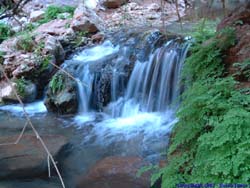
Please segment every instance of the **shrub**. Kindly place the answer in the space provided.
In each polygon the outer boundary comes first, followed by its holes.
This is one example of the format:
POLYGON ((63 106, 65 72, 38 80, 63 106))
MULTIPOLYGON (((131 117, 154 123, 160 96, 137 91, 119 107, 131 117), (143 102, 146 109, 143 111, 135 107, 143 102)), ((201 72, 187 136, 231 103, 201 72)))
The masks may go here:
POLYGON ((162 188, 173 188, 180 183, 217 183, 243 183, 250 184, 249 169, 249 151, 248 147, 250 138, 250 95, 246 95, 246 91, 236 90, 235 86, 237 83, 232 77, 223 75, 225 71, 222 61, 223 55, 223 51, 235 43, 235 38, 234 30, 230 28, 225 30, 217 33, 206 42, 196 41, 191 50, 192 54, 186 61, 184 68, 184 77, 189 79, 189 86, 183 95, 183 101, 177 114, 179 121, 175 126, 172 135, 171 144, 168 153, 168 165, 160 170, 158 173, 154 174, 155 177, 162 177, 162 188))
POLYGON ((62 13, 69 13, 71 16, 72 18, 75 8, 70 6, 65 6, 61 7, 52 5, 50 6, 48 6, 45 12, 45 14, 44 18, 38 21, 38 23, 42 24, 58 18, 58 16, 62 13))
POLYGON ((11 30, 10 26, 6 25, 8 24, 0 23, 0 43, 4 40, 5 40, 14 34, 13 33, 11 30))
POLYGON ((15 80, 17 92, 19 95, 23 97, 24 95, 25 97, 25 93, 26 81, 24 78, 20 78, 20 79, 15 80))
POLYGON ((29 33, 25 33, 20 36, 19 37, 16 44, 16 49, 18 50, 22 50, 26 52, 32 52, 35 46, 35 43, 34 43, 32 35, 29 33))
POLYGON ((237 68, 237 73, 236 71, 235 76, 241 76, 241 75, 246 79, 244 80, 250 81, 250 59, 246 59, 246 60, 240 63, 238 63, 240 62, 234 63, 234 67, 237 68))

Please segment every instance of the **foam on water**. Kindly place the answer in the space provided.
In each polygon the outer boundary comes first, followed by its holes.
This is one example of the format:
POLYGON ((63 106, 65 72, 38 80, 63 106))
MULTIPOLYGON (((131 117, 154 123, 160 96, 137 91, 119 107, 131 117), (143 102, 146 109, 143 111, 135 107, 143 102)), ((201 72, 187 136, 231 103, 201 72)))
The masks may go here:
POLYGON ((119 51, 119 46, 116 46, 116 47, 109 41, 105 41, 103 44, 96 46, 92 48, 86 49, 81 52, 73 57, 73 60, 82 61, 83 63, 89 61, 94 61, 100 59, 104 57, 112 54, 119 51))
MULTIPOLYGON (((30 104, 25 104, 25 110, 29 115, 33 116, 37 114, 39 114, 46 113, 47 111, 46 107, 43 102, 44 101, 36 101, 38 102, 28 103, 30 104)), ((7 111, 19 116, 21 116, 25 113, 23 113, 23 109, 21 105, 19 104, 12 104, 10 105, 0 106, 0 110, 7 111)))
MULTIPOLYGON (((85 90, 83 87, 78 85, 79 103, 79 114, 73 119, 79 129, 94 125, 88 130, 88 134, 84 135, 83 143, 94 142, 95 144, 110 145, 113 143, 125 141, 125 143, 138 137, 143 137, 143 144, 148 145, 157 139, 159 140, 169 133, 176 122, 175 111, 178 104, 178 99, 181 92, 179 84, 180 74, 182 65, 186 56, 188 45, 182 45, 176 41, 172 40, 148 55, 150 57, 144 62, 136 61, 126 87, 118 83, 122 74, 115 74, 117 67, 124 61, 115 60, 112 69, 113 76, 111 82, 111 95, 112 101, 104 109, 105 114, 100 118, 96 118, 97 112, 90 113, 91 109, 90 102, 93 95, 85 90), (116 91, 120 88, 124 88, 123 96, 119 96, 116 91)), ((100 60, 106 56, 118 52, 121 59, 127 59, 127 48, 114 47, 110 41, 106 41, 101 45, 83 51, 75 56, 74 59, 88 64, 95 60, 100 60)), ((96 73, 89 72, 88 65, 78 68, 78 74, 81 81, 92 84, 96 73)))

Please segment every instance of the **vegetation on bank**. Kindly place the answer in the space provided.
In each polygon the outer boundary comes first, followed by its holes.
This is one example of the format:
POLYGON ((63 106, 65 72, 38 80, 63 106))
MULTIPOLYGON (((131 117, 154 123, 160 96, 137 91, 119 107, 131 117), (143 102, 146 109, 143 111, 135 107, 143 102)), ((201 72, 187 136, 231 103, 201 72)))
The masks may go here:
MULTIPOLYGON (((189 88, 183 93, 182 103, 177 114, 179 121, 174 128, 172 135, 170 147, 168 151, 167 165, 152 176, 152 185, 158 177, 162 177, 161 188, 174 188, 177 184, 184 183, 200 183, 204 184, 209 183, 213 183, 217 184, 224 183, 250 183, 249 169, 250 164, 249 160, 250 128, 250 95, 247 95, 247 89, 236 89, 238 83, 232 76, 227 74, 223 60, 223 52, 235 43, 235 33, 233 28, 227 28, 222 31, 213 33, 202 30, 199 35, 196 35, 196 40, 191 49, 191 55, 186 61, 183 75, 189 88)), ((239 74, 243 73, 249 76, 249 69, 245 69, 249 64, 249 59, 241 63, 236 62, 235 66, 239 67, 239 74)))
POLYGON ((17 79, 15 80, 17 93, 22 97, 26 96, 25 95, 25 90, 27 82, 24 78, 19 78, 21 79, 17 79))
POLYGON ((0 43, 13 35, 13 31, 12 33, 10 26, 4 23, 0 23, 0 43))
POLYGON ((11 28, 9 24, 5 23, 0 23, 0 43, 12 36, 26 36, 30 35, 30 31, 31 32, 39 26, 45 23, 47 23, 55 19, 65 19, 72 18, 75 10, 75 7, 69 6, 59 6, 51 5, 46 8, 44 16, 39 20, 37 22, 31 23, 33 22, 28 23, 22 28, 22 32, 15 33, 11 28), (64 15, 62 14, 67 13, 64 15), (68 12, 68 16, 67 14, 68 12))
POLYGON ((74 13, 75 7, 67 6, 63 6, 61 7, 53 5, 49 5, 45 11, 45 13, 44 18, 43 18, 39 20, 38 21, 39 24, 43 24, 55 19, 67 19, 61 14, 64 13, 69 13, 69 17, 66 18, 72 18, 74 13))

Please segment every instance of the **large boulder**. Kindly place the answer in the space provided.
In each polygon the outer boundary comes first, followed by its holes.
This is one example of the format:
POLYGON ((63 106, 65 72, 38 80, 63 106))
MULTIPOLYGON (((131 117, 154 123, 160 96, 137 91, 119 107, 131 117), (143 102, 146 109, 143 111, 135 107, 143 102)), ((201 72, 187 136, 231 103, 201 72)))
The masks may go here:
POLYGON ((100 30, 102 26, 101 27, 102 22, 100 17, 97 16, 95 12, 91 9, 86 7, 83 3, 80 3, 76 9, 75 10, 72 22, 71 23, 71 27, 74 31, 78 32, 82 32, 95 33, 99 30, 100 30))
POLYGON ((32 11, 30 14, 30 22, 35 22, 43 18, 45 14, 45 12, 41 10, 36 10, 38 11, 32 11))
MULTIPOLYGON (((54 57, 52 58, 54 58, 56 63, 59 64, 60 64, 64 61, 65 57, 65 52, 61 44, 56 37, 49 35, 45 35, 44 40, 42 36, 42 38, 40 38, 40 41, 43 40, 45 44, 44 47, 43 52, 44 50, 46 54, 51 54, 49 55, 54 57)), ((37 40, 39 41, 39 39, 37 40)))
POLYGON ((16 91, 20 98, 23 102, 34 102, 37 96, 37 89, 35 84, 29 81, 27 81, 22 79, 14 82, 9 83, 5 83, 5 82, 0 83, 1 88, 0 95, 0 101, 5 102, 14 102, 18 103, 18 98, 17 98, 14 90, 16 90, 16 91))
POLYGON ((124 4, 128 2, 128 0, 102 0, 102 5, 103 5, 107 8, 117 8, 124 4))
MULTIPOLYGON (((42 31, 36 34, 22 35, 18 37, 11 38, 3 42, 0 46, 0 51, 4 52, 3 61, 3 67, 5 71, 9 78, 16 78, 18 79, 23 78, 31 81, 37 86, 38 92, 39 97, 43 95, 44 89, 48 82, 55 68, 52 64, 60 65, 64 60, 65 56, 65 52, 59 40, 61 36, 54 36, 42 31)), ((1 79, 3 79, 3 75, 0 75, 1 79)))
POLYGON ((65 44, 66 42, 66 44, 70 41, 75 39, 75 33, 70 26, 70 25, 72 21, 71 19, 56 19, 44 24, 43 24, 37 28, 34 32, 35 33, 40 35, 43 34, 47 34, 51 35, 55 37, 59 40, 60 43, 65 44))
POLYGON ((4 58, 3 66, 5 70, 5 71, 9 77, 15 77, 19 78, 23 76, 30 75, 30 73, 35 71, 38 67, 36 56, 32 53, 29 52, 25 53, 23 53, 18 51, 10 54, 5 55, 4 58))
POLYGON ((60 71, 58 73, 54 75, 49 84, 49 87, 47 91, 45 102, 46 108, 47 106, 48 111, 53 112, 55 112, 61 114, 72 114, 76 113, 78 109, 77 90, 77 86, 76 81, 71 78, 66 74, 60 71))
POLYGON ((77 188, 98 188, 102 187, 117 188, 150 188, 150 178, 149 173, 145 173, 143 176, 139 177, 136 176, 138 170, 145 166, 150 164, 144 162, 141 158, 137 157, 123 157, 115 156, 113 157, 108 157, 96 163, 90 170, 87 175, 80 178, 78 183, 77 188))
MULTIPOLYGON (((0 169, 1 167, 0 176, 1 179, 6 178, 27 178, 38 177, 42 175, 46 175, 47 171, 48 171, 47 166, 47 155, 42 145, 35 135, 25 134, 22 138, 18 144, 10 145, 4 145, 0 146, 0 169)), ((62 148, 67 142, 66 138, 60 135, 47 135, 42 137, 46 145, 54 158, 55 158, 62 148)), ((13 143, 17 139, 18 135, 14 136, 0 137, 0 143, 13 143)))

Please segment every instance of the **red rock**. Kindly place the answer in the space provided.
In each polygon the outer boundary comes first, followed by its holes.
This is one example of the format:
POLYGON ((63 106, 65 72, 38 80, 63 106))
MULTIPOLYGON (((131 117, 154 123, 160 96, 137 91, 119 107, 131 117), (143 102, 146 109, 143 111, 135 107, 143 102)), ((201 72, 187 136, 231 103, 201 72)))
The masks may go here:
POLYGON ((122 157, 116 156, 112 157, 108 157, 96 163, 93 168, 91 168, 86 177, 81 178, 76 188, 99 188, 103 187, 116 188, 150 188, 150 177, 148 173, 146 173, 140 177, 137 177, 136 174, 141 167, 149 165, 148 163, 144 162, 141 158, 137 157, 122 157))
POLYGON ((128 0, 103 0, 102 3, 105 7, 110 8, 117 8, 124 4, 128 2, 128 0))
POLYGON ((84 4, 80 3, 76 9, 74 13, 73 19, 71 23, 71 27, 74 31, 78 32, 79 31, 83 31, 91 33, 96 33, 99 29, 100 31, 101 20, 95 13, 94 11, 86 7, 84 4))
POLYGON ((66 34, 70 32, 70 28, 67 28, 67 25, 70 25, 71 21, 71 19, 61 20, 63 19, 55 19, 57 20, 53 20, 47 23, 43 24, 37 28, 34 32, 34 33, 39 34, 37 33, 44 34, 49 34, 55 36, 65 35, 66 34))

